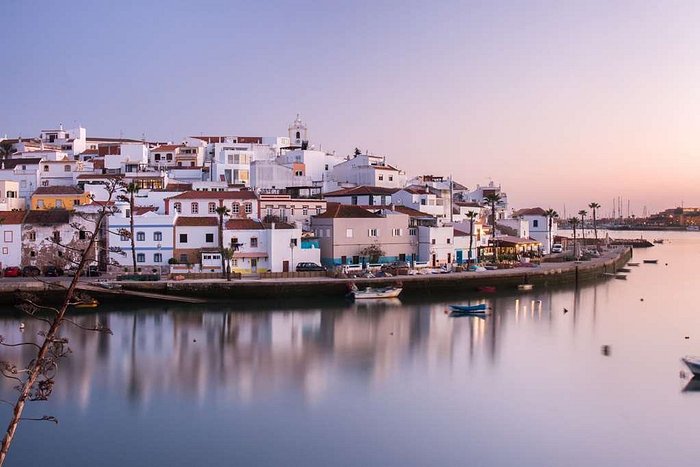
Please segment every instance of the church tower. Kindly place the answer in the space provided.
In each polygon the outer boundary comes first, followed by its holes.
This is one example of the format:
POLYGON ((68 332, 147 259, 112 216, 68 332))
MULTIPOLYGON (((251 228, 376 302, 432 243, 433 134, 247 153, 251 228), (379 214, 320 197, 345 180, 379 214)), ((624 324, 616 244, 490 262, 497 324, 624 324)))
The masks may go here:
POLYGON ((307 128, 301 119, 299 114, 297 114, 296 118, 292 124, 288 127, 289 133, 290 142, 292 146, 300 147, 304 147, 308 146, 307 128))

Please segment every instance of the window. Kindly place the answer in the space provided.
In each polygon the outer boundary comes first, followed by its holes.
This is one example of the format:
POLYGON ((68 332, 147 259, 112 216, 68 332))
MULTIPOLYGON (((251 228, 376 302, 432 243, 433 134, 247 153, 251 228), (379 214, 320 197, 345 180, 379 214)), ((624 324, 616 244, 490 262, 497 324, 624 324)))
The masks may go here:
POLYGON ((417 228, 409 228, 409 235, 412 236, 416 236, 417 234, 417 228))
POLYGON ((31 230, 28 234, 28 240, 31 241, 36 241, 36 232, 32 231, 31 230))
POLYGON ((154 159, 156 161, 160 161, 161 159, 161 155, 159 154, 155 154, 154 159))
POLYGON ((214 234, 212 233, 206 233, 205 235, 205 239, 206 243, 213 243, 214 241, 214 234))
POLYGON ((2 254, 7 254, 9 253, 9 249, 7 247, 3 247, 2 250, 2 254))
POLYGON ((198 207, 198 203, 196 202, 192 202, 191 205, 191 213, 194 214, 198 214, 199 211, 198 207))
POLYGON ((396 237, 397 236, 402 236, 402 229, 398 228, 394 228, 393 230, 392 228, 392 236, 396 237))
POLYGON ((272 207, 268 207, 266 210, 266 215, 268 216, 272 216, 273 214, 273 209, 272 207))
POLYGON ((316 209, 316 214, 319 215, 322 213, 322 208, 321 206, 317 206, 316 209))
POLYGON ((389 181, 393 181, 393 176, 390 175, 388 178, 389 181))
POLYGON ((64 165, 64 172, 71 172, 71 166, 69 165, 64 165))
POLYGON ((368 232, 368 236, 371 237, 377 237, 378 235, 378 229, 369 229, 368 232))
POLYGON ((232 206, 232 214, 239 214, 240 210, 240 205, 237 203, 233 203, 232 206))
POLYGON ((179 202, 175 202, 173 206, 174 209, 177 213, 181 213, 181 203, 179 202))
POLYGON ((145 254, 143 253, 138 253, 137 256, 137 262, 141 263, 145 263, 145 254))
POLYGON ((161 263, 162 261, 162 254, 160 253, 155 253, 153 257, 153 262, 156 263, 161 263))
POLYGON ((309 215, 308 214, 308 206, 303 206, 302 210, 302 214, 305 216, 309 215))
POLYGON ((451 239, 449 238, 447 238, 446 242, 447 244, 451 244, 451 239))
POLYGON ((49 185, 49 181, 47 180, 42 180, 41 185, 43 187, 48 187, 49 185))
POLYGON ((49 172, 49 165, 44 165, 43 167, 43 171, 45 172, 49 172))
POLYGON ((188 239, 188 235, 186 234, 181 234, 180 233, 179 238, 180 243, 187 243, 188 239))
POLYGON ((60 242, 61 240, 61 236, 59 231, 54 231, 52 237, 53 241, 56 242, 60 242))
POLYGON ((31 258, 32 257, 35 257, 36 255, 36 253, 33 249, 30 253, 31 258))
POLYGON ((535 228, 539 226, 539 221, 537 220, 533 220, 533 227, 535 227, 535 228))
POLYGON ((166 156, 166 160, 168 161, 172 161, 173 157, 172 153, 167 153, 166 156))
POLYGON ((186 254, 180 254, 180 260, 178 260, 182 263, 188 263, 188 255, 186 254))
POLYGON ((258 246, 258 238, 256 237, 252 237, 250 240, 250 247, 253 248, 257 248, 258 246))
POLYGON ((57 208, 63 208, 64 206, 63 201, 57 198, 55 206, 57 208))
POLYGON ((346 238, 352 238, 353 236, 353 229, 349 228, 347 229, 346 230, 346 238))
POLYGON ((383 175, 379 175, 378 178, 379 181, 383 181, 384 179, 383 175))
POLYGON ((126 232, 121 232, 120 235, 120 240, 123 241, 128 241, 129 239, 129 234, 126 232))
POLYGON ((81 204, 79 199, 74 199, 73 202, 74 206, 79 206, 81 204))
POLYGON ((358 203, 358 197, 356 196, 352 196, 351 199, 351 204, 353 205, 357 205, 358 203))
POLYGON ((245 203, 245 213, 247 214, 251 214, 252 212, 252 204, 250 203, 245 203))
POLYGON ((431 240, 431 244, 435 245, 436 243, 436 239, 434 238, 432 239, 431 240))
POLYGON ((136 240, 139 241, 145 241, 145 232, 137 232, 136 236, 136 240))
POLYGON ((210 214, 215 213, 216 213, 216 203, 214 202, 209 202, 208 205, 208 211, 210 214))
POLYGON ((45 207, 44 201, 40 199, 40 200, 37 201, 37 208, 42 209, 45 207))
POLYGON ((79 233, 79 239, 81 240, 85 240, 86 238, 86 231, 84 230, 80 230, 79 233))
POLYGON ((154 232, 153 235, 153 240, 156 241, 162 241, 162 232, 154 232))
POLYGON ((11 231, 4 231, 4 242, 9 243, 13 242, 13 232, 11 231))

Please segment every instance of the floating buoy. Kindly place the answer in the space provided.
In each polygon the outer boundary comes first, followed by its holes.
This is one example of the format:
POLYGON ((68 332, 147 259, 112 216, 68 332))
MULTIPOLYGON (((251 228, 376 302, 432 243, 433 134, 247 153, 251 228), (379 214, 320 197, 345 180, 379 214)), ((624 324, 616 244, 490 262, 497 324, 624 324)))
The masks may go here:
POLYGON ((689 339, 690 337, 689 336, 685 336, 685 339, 689 339))
POLYGON ((20 330, 24 330, 25 326, 26 325, 22 322, 20 322, 19 327, 20 330))
POLYGON ((640 298, 640 301, 644 301, 644 299, 642 298, 640 298))
POLYGON ((611 352, 611 349, 609 345, 603 345, 601 348, 601 353, 605 356, 609 356, 611 352))

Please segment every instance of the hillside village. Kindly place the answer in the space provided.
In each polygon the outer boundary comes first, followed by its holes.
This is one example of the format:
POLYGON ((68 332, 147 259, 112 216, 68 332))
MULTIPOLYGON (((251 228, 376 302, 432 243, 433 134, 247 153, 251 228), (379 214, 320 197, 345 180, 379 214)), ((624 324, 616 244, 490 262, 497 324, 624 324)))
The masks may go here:
POLYGON ((371 264, 399 261, 448 269, 494 256, 493 221, 500 257, 516 259, 549 253, 558 227, 541 207, 510 211, 506 193, 494 182, 470 188, 446 176, 423 175, 409 176, 384 157, 355 150, 353 154, 341 155, 315 147, 299 115, 289 126, 287 136, 189 136, 179 143, 88 136, 87 129, 43 129, 37 138, 0 138, 0 220, 3 232, 0 254, 1 266, 66 267, 72 260, 66 256, 86 245, 84 232, 75 226, 96 210, 94 204, 107 201, 105 180, 119 179, 123 186, 135 187, 133 208, 126 200, 117 200, 118 213, 112 216, 90 256, 100 270, 131 270, 131 260, 116 250, 131 252, 130 224, 133 220, 134 246, 137 271, 167 273, 177 268, 193 273, 221 273, 225 261, 233 273, 293 272, 300 263, 316 263, 328 267, 359 268, 371 264), (57 248, 58 242, 72 246, 69 250, 57 248), (228 248, 233 252, 222 260, 228 248))

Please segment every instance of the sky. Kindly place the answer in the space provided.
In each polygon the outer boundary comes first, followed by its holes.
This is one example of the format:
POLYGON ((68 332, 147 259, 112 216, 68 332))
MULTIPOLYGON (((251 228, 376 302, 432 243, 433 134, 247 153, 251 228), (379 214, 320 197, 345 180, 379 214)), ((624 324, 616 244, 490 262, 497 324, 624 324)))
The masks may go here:
POLYGON ((380 155, 409 174, 449 175, 470 188, 493 181, 507 191, 512 207, 542 206, 572 215, 594 200, 602 205, 601 213, 611 213, 613 200, 621 196, 636 215, 681 205, 700 206, 700 27, 700 1, 436 1, 192 1, 47 1, 1 0, 0 55, 4 61, 0 77, 0 135, 36 137, 42 128, 84 126, 91 136, 118 136, 176 141, 193 134, 283 135, 298 112, 307 125, 312 145, 349 155, 355 147, 380 155))

